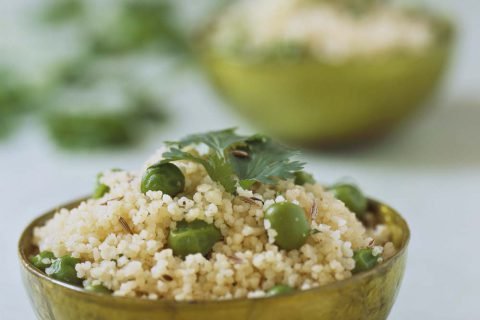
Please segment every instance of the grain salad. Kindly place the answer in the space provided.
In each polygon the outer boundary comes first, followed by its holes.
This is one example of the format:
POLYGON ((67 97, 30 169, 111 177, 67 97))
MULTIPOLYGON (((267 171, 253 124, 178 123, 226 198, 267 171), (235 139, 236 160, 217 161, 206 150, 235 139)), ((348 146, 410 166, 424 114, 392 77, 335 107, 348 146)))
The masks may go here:
POLYGON ((349 185, 337 185, 327 188, 318 183, 302 169, 303 163, 293 160, 296 153, 263 136, 242 137, 230 129, 190 136, 178 142, 170 143, 153 155, 139 171, 109 170, 100 174, 97 189, 94 196, 73 209, 61 209, 43 226, 35 228, 34 243, 41 253, 31 259, 34 265, 56 279, 62 279, 59 270, 70 266, 72 272, 61 271, 75 281, 63 280, 92 290, 99 289, 117 296, 141 297, 151 299, 192 300, 251 298, 268 296, 283 290, 305 290, 348 278, 357 272, 366 270, 392 256, 396 250, 391 242, 388 229, 382 225, 367 227, 368 208, 363 205, 360 192, 353 194, 349 185), (289 216, 293 217, 286 233, 283 223, 289 216), (301 222, 307 223, 307 232, 301 222))
POLYGON ((383 1, 355 1, 269 0, 241 0, 230 6, 212 27, 211 46, 219 52, 258 56, 258 53, 272 54, 297 55, 305 51, 317 58, 327 61, 335 62, 356 56, 364 56, 402 50, 421 53, 435 41, 435 34, 433 25, 425 15, 417 14, 383 1))

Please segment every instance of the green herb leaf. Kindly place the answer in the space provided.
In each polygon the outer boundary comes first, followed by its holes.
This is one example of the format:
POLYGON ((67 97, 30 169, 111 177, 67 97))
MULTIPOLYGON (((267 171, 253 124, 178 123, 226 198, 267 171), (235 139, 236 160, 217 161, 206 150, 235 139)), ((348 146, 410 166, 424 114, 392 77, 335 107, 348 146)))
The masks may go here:
POLYGON ((207 157, 203 157, 197 156, 187 152, 181 150, 177 148, 172 148, 163 154, 164 160, 162 160, 162 163, 181 160, 187 160, 202 164, 211 178, 211 179, 223 185, 226 191, 232 193, 235 191, 235 184, 234 173, 231 166, 226 162, 224 158, 215 153, 207 157))
POLYGON ((255 136, 247 140, 247 144, 249 156, 248 158, 241 158, 230 155, 230 160, 239 179, 241 185, 248 184, 252 181, 256 181, 267 184, 274 184, 274 178, 285 179, 292 178, 295 172, 303 168, 304 163, 297 161, 292 161, 289 159, 299 154, 298 152, 285 147, 269 138, 262 136, 255 136))
POLYGON ((244 142, 247 137, 240 136, 235 133, 236 128, 230 128, 225 130, 217 131, 212 131, 201 134, 196 134, 190 135, 184 138, 177 142, 167 142, 168 145, 175 145, 181 148, 185 147, 189 145, 195 145, 204 144, 210 148, 210 150, 219 154, 223 155, 225 150, 226 149, 235 144, 244 142))
POLYGON ((282 145, 263 135, 256 135, 248 137, 237 135, 234 128, 218 131, 212 131, 202 134, 190 135, 179 141, 167 143, 171 149, 163 154, 163 163, 172 161, 185 160, 193 161, 204 166, 210 177, 215 181, 223 185, 226 191, 233 193, 235 190, 237 179, 241 188, 248 189, 256 182, 271 184, 275 183, 275 179, 285 179, 292 178, 295 172, 303 169, 304 163, 290 160, 299 153, 282 145), (186 146, 203 144, 209 148, 208 154, 200 156, 181 150, 186 146))

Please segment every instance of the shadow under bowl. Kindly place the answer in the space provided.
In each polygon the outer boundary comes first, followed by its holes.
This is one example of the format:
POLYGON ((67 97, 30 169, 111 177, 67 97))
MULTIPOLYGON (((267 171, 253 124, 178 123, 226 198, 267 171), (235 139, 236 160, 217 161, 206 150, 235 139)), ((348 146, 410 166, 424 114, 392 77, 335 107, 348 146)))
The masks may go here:
POLYGON ((435 21, 439 33, 437 41, 422 52, 407 52, 401 51, 370 56, 350 58, 337 64, 307 57, 290 60, 280 58, 268 60, 261 60, 219 53, 205 43, 201 44, 197 50, 201 63, 218 93, 238 111, 265 132, 291 143, 306 146, 334 147, 353 144, 382 136, 394 128, 423 104, 432 94, 439 83, 447 67, 453 46, 454 34, 453 25, 446 20, 435 21))
MULTIPOLYGON (((395 255, 370 271, 355 275, 348 279, 308 290, 267 298, 180 302, 165 300, 149 300, 137 298, 121 297, 88 292, 79 287, 67 284, 50 278, 33 266, 28 258, 38 250, 32 243, 33 231, 35 227, 41 226, 54 215, 55 209, 37 218, 25 229, 20 238, 18 250, 23 281, 38 319, 45 320, 105 320, 109 319, 122 320, 146 319, 157 320, 173 319, 178 320, 244 320, 248 319, 277 320, 306 319, 341 320, 377 320, 386 319, 392 307, 400 286, 406 264, 407 249, 410 233, 407 223, 400 215, 387 205, 370 200, 370 210, 375 213, 379 222, 387 225, 392 234, 392 241, 398 250, 395 255)), ((77 207, 81 200, 62 206, 68 208, 77 207)))

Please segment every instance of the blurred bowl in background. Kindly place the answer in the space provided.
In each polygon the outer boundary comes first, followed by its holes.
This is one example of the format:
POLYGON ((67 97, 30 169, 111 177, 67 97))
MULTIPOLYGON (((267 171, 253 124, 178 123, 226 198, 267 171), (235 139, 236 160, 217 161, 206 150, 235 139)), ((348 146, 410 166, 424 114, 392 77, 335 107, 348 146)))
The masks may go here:
POLYGON ((354 57, 337 64, 322 61, 318 58, 304 58, 297 60, 256 60, 217 52, 215 48, 206 44, 208 30, 200 40, 200 44, 197 49, 202 64, 218 92, 240 112, 266 132, 291 143, 307 146, 333 147, 349 145, 381 136, 393 129, 419 107, 432 95, 447 67, 454 41, 454 25, 447 19, 436 17, 431 17, 438 39, 421 53, 401 51, 365 57, 354 57))

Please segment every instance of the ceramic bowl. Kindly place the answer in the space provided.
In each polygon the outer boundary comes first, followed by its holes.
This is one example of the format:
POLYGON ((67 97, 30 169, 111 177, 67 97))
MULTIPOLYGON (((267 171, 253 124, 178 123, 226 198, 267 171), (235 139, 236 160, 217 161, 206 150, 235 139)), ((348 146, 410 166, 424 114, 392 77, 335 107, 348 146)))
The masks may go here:
MULTIPOLYGON (((204 301, 182 302, 160 300, 156 301, 137 298, 116 297, 102 294, 87 292, 81 288, 49 278, 30 263, 28 257, 36 253, 36 249, 32 244, 32 234, 35 227, 42 225, 55 214, 55 209, 37 218, 25 229, 20 238, 18 250, 23 281, 38 319, 45 320, 142 320, 146 319, 155 320, 248 320, 318 319, 329 320, 375 320, 386 319, 396 298, 405 269, 408 243, 410 235, 408 225, 400 215, 387 205, 370 200, 370 210, 375 213, 379 222, 386 224, 392 233, 392 241, 398 249, 396 255, 369 271, 355 275, 351 278, 316 288, 275 297, 250 299, 237 299, 221 301, 204 301)), ((79 200, 60 207, 72 208, 79 205, 79 200)))

